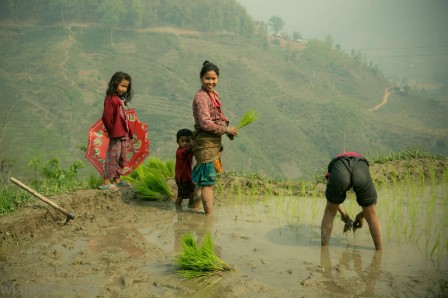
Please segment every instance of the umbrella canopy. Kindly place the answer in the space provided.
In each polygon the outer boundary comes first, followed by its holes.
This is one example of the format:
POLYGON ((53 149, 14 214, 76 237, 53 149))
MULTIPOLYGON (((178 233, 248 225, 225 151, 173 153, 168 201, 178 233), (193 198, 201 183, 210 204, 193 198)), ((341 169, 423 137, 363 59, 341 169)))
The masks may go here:
MULTIPOLYGON (((149 154, 149 140, 147 136, 148 128, 148 124, 139 121, 137 117, 134 109, 126 110, 126 116, 129 122, 129 125, 134 134, 134 138, 129 140, 132 144, 131 149, 128 154, 127 161, 121 175, 128 175, 142 163, 149 154)), ((103 123, 101 119, 99 119, 88 129, 88 142, 86 150, 86 158, 98 171, 102 175, 104 172, 104 168, 109 140, 103 123)))

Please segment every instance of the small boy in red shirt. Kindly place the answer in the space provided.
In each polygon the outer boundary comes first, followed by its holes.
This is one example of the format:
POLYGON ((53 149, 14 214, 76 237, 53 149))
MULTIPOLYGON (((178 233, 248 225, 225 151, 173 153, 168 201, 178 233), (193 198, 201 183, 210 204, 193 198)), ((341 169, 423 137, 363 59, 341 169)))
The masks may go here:
POLYGON ((175 179, 178 189, 178 194, 175 203, 176 206, 180 206, 183 199, 189 199, 188 207, 193 207, 193 198, 195 186, 194 182, 192 180, 192 167, 193 153, 192 149, 193 143, 193 132, 188 129, 182 129, 177 132, 176 137, 176 141, 179 146, 176 152, 175 175, 175 179))

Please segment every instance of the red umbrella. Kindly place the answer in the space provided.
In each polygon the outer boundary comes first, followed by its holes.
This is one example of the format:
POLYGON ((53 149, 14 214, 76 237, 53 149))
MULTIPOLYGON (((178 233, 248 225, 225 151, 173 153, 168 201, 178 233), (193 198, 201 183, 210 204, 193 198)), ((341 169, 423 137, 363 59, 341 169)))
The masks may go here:
MULTIPOLYGON (((128 154, 127 161, 123 170, 122 175, 128 175, 144 161, 149 154, 149 140, 147 136, 148 124, 139 121, 137 117, 134 109, 126 110, 126 116, 129 122, 130 127, 133 132, 134 138, 129 140, 132 144, 130 152, 128 154)), ((88 142, 85 156, 98 171, 102 175, 104 171, 104 166, 109 140, 105 128, 101 119, 99 119, 88 129, 88 142)))

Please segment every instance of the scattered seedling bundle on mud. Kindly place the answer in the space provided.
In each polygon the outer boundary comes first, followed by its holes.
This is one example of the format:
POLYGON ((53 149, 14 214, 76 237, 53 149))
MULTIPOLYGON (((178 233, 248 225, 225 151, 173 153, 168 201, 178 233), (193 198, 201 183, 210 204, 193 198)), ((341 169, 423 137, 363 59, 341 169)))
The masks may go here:
POLYGON ((163 200, 167 198, 175 198, 166 180, 174 177, 174 160, 163 161, 157 157, 152 157, 139 167, 127 177, 123 177, 133 184, 136 191, 142 199, 151 200, 163 200))
POLYGON ((176 263, 179 267, 177 274, 185 279, 195 279, 202 284, 205 283, 210 286, 212 285, 221 279, 220 272, 225 271, 229 271, 232 269, 226 263, 215 254, 214 249, 214 245, 210 233, 206 233, 201 247, 199 246, 191 232, 187 234, 183 235, 182 240, 183 251, 176 257, 176 263))

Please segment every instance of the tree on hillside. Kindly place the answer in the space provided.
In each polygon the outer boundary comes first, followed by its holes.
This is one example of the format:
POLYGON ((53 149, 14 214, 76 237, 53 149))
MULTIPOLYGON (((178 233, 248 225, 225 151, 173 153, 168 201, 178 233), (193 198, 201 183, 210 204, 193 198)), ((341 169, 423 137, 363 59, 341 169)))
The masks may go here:
POLYGON ((75 1, 71 0, 56 0, 58 1, 53 1, 48 3, 48 10, 52 11, 54 13, 58 11, 59 11, 62 24, 62 26, 65 26, 67 18, 71 19, 75 18, 72 16, 77 15, 77 16, 81 15, 80 10, 80 4, 75 1))
POLYGON ((145 12, 145 9, 144 0, 132 0, 129 7, 128 7, 127 11, 124 22, 137 28, 141 27, 142 26, 145 12))
POLYGON ((111 46, 114 47, 113 38, 113 31, 115 26, 120 24, 121 18, 126 12, 126 8, 124 2, 121 0, 110 0, 102 2, 100 6, 98 7, 97 11, 101 16, 101 22, 106 23, 104 24, 110 25, 110 38, 111 46))
POLYGON ((293 40, 298 41, 296 40, 301 40, 302 38, 301 34, 298 32, 293 32, 292 35, 293 40))
POLYGON ((274 33, 277 33, 282 30, 285 24, 284 20, 281 17, 277 16, 272 16, 269 20, 268 26, 269 26, 274 33))

